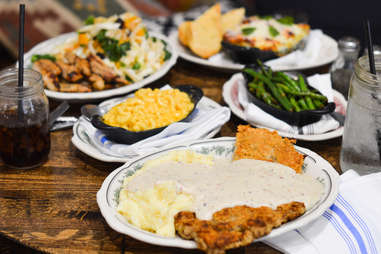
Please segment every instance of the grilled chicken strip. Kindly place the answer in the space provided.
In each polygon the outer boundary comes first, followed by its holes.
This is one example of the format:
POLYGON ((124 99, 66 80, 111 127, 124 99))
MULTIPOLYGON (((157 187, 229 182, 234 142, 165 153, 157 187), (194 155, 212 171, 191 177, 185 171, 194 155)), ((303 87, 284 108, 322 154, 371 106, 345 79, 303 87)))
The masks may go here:
POLYGON ((114 71, 113 69, 103 63, 103 62, 99 57, 94 55, 90 55, 88 58, 92 72, 95 73, 101 77, 107 82, 111 82, 115 80, 118 76, 114 71))
POLYGON ((77 56, 72 52, 71 51, 67 51, 64 55, 64 59, 68 64, 73 65, 76 69, 76 71, 81 73, 86 76, 90 76, 91 74, 90 66, 88 61, 85 59, 81 58, 77 56))
POLYGON ((43 79, 44 85, 44 86, 50 90, 54 91, 58 91, 60 86, 59 87, 59 82, 58 75, 61 74, 61 70, 53 61, 46 59, 40 59, 33 64, 33 68, 41 73, 43 79))
POLYGON ((90 81, 93 82, 92 85, 93 86, 95 90, 103 90, 105 87, 105 83, 103 79, 98 75, 96 74, 92 74, 89 78, 90 81))
POLYGON ((175 229, 180 236, 186 239, 194 239, 198 245, 199 248, 209 254, 220 254, 225 253, 225 250, 247 245, 251 243, 256 239, 269 234, 273 228, 278 227, 282 224, 290 220, 297 218, 305 212, 305 207, 303 203, 297 202, 291 202, 286 204, 280 205, 274 210, 269 207, 264 207, 254 208, 246 206, 238 206, 223 209, 213 214, 212 220, 201 220, 197 219, 195 213, 187 211, 179 212, 175 217, 175 229))
POLYGON ((61 69, 62 71, 62 75, 64 79, 70 82, 77 82, 83 78, 83 76, 77 69, 74 65, 67 64, 61 60, 57 60, 57 64, 61 69))
POLYGON ((80 72, 86 76, 90 76, 92 74, 91 71, 89 62, 85 59, 84 59, 77 57, 76 56, 75 62, 75 66, 80 72))

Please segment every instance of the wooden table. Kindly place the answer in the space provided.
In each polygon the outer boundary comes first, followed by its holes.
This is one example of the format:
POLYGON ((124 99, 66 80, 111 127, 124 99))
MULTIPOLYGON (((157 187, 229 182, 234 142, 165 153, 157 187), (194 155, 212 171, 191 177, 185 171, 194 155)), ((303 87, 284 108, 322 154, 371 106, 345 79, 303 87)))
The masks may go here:
MULTIPOLYGON (((122 164, 115 163, 105 163, 94 159, 77 150, 71 142, 72 129, 52 132, 51 137, 52 146, 48 162, 38 168, 27 170, 8 169, 0 161, 0 234, 21 244, 44 252, 61 253, 132 253, 136 254, 151 253, 202 253, 197 250, 187 250, 155 246, 141 242, 115 232, 107 225, 98 208, 96 200, 96 193, 107 175, 122 164)), ((206 95, 221 104, 225 104, 222 97, 221 91, 223 83, 229 78, 231 74, 223 73, 179 60, 178 64, 163 78, 151 85, 155 88, 167 83, 172 85, 191 84, 201 87, 206 95)), ((341 137, 327 141, 313 142, 298 142, 298 145, 313 150, 329 161, 339 171, 339 157, 341 137)), ((244 248, 231 251, 229 253, 260 253, 271 254, 279 252, 262 243, 256 243, 244 248)), ((232 114, 231 120, 221 128, 219 136, 235 136, 237 124, 246 124, 241 120, 232 114)), ((78 116, 80 105, 72 105, 71 110, 67 114, 78 116)), ((57 102, 51 102, 52 107, 56 106, 57 102)))

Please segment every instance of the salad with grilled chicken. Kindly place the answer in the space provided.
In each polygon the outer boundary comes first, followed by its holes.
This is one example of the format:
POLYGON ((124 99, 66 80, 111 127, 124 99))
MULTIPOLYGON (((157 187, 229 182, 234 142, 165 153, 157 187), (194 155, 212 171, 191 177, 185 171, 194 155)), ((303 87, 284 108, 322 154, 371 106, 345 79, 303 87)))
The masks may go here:
POLYGON ((77 35, 67 41, 48 54, 32 56, 33 68, 42 74, 45 87, 50 90, 62 92, 89 92, 115 88, 127 85, 141 80, 157 71, 171 56, 164 41, 150 35, 142 22, 141 18, 132 13, 127 12, 120 15, 115 15, 107 18, 103 17, 90 17, 85 21, 85 25, 77 31, 77 35))

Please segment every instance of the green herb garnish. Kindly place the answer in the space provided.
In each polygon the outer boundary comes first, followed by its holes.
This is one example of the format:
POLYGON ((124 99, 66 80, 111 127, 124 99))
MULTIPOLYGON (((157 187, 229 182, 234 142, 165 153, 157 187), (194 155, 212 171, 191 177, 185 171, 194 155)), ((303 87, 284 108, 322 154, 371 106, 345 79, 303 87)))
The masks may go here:
POLYGON ((148 32, 146 28, 144 28, 145 35, 145 39, 148 39, 149 37, 149 36, 148 32))
POLYGON ((133 66, 132 67, 133 70, 139 70, 141 68, 141 64, 139 62, 135 62, 133 66))
POLYGON ((277 37, 275 36, 279 35, 279 31, 277 29, 270 25, 269 28, 269 32, 272 37, 277 37))
POLYGON ((249 35, 255 31, 257 29, 254 27, 244 27, 246 28, 242 28, 241 30, 244 35, 249 35))
POLYGON ((278 22, 285 25, 290 25, 294 24, 294 18, 290 16, 285 16, 276 20, 278 21, 278 22))
POLYGON ((87 16, 89 17, 84 21, 85 25, 89 25, 94 24, 95 19, 94 16, 90 15, 91 16, 87 16))
POLYGON ((155 43, 157 41, 156 37, 152 37, 152 41, 155 43))
POLYGON ((160 41, 163 43, 164 47, 164 55, 165 53, 164 57, 164 61, 165 61, 171 58, 172 54, 167 50, 167 43, 163 40, 160 41))
POLYGON ((125 79, 128 81, 133 82, 133 81, 126 73, 125 75, 125 79))
POLYGON ((120 60, 119 59, 123 56, 127 54, 126 53, 130 48, 131 46, 129 42, 126 42, 119 45, 118 40, 111 38, 106 36, 106 31, 107 30, 103 29, 94 37, 94 40, 98 41, 104 51, 104 53, 110 60, 115 62, 120 60))
POLYGON ((164 53, 165 53, 164 57, 164 61, 165 61, 171 58, 172 54, 165 48, 164 49, 164 53))
POLYGON ((126 68, 126 64, 122 62, 120 62, 120 67, 124 68, 125 66, 126 68))
POLYGON ((56 60, 55 56, 49 54, 45 54, 41 55, 35 54, 37 55, 33 55, 31 59, 32 64, 33 63, 41 59, 45 59, 50 60, 54 62, 56 61, 56 60))

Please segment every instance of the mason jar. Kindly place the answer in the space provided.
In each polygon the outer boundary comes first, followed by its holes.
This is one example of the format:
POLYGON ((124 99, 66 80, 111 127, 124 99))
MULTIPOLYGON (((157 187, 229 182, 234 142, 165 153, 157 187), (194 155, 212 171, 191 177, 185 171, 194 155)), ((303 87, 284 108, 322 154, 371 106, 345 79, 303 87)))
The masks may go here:
POLYGON ((50 148, 50 135, 48 123, 49 107, 47 98, 44 92, 43 83, 41 74, 31 69, 24 69, 24 80, 22 88, 18 86, 18 69, 14 68, 11 68, 0 71, 0 156, 6 166, 17 168, 30 168, 38 166, 48 159, 50 148))
POLYGON ((375 66, 378 74, 370 73, 368 56, 363 56, 357 60, 350 83, 348 102, 340 157, 340 165, 343 172, 349 169, 354 169, 361 175, 377 172, 381 172, 381 55, 375 55, 375 66))

